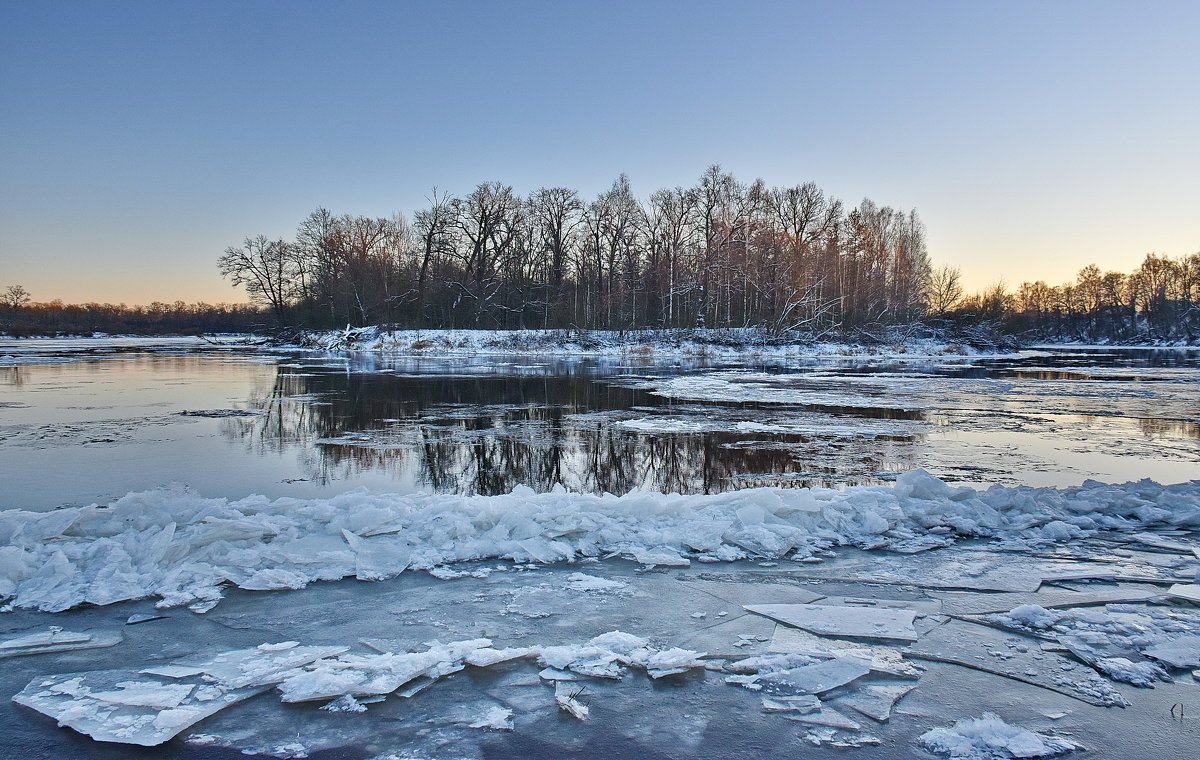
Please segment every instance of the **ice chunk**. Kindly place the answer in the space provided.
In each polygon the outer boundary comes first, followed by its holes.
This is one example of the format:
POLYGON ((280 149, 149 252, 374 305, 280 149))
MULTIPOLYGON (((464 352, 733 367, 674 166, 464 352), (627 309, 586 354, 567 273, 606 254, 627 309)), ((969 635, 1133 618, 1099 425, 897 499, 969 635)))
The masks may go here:
POLYGON ((577 681, 578 677, 576 674, 555 668, 548 667, 540 671, 538 675, 541 679, 552 682, 567 681, 577 681))
POLYGON ((628 587, 628 583, 598 577, 577 572, 567 577, 567 587, 575 591, 612 591, 628 587))
POLYGON ((359 713, 366 712, 367 707, 350 695, 344 695, 319 708, 329 712, 352 713, 359 713))
POLYGON ((862 728, 860 724, 829 706, 822 703, 816 711, 804 713, 785 713, 784 717, 792 721, 844 730, 856 731, 862 728))
POLYGON ((1175 584, 1168 590, 1167 595, 1171 597, 1193 602, 1200 603, 1200 584, 1175 584))
POLYGON ((833 606, 814 604, 775 604, 771 605, 747 605, 744 609, 770 618, 782 623, 823 635, 863 638, 914 641, 919 637, 912 625, 916 612, 906 609, 884 609, 868 607, 833 606))
POLYGON ((266 568, 256 572, 238 584, 242 589, 260 591, 287 590, 303 589, 311 579, 297 572, 283 568, 266 568))
POLYGON ((955 758, 982 760, 986 758, 1036 758, 1051 757, 1079 749, 1079 745, 1059 737, 1052 737, 1007 724, 993 713, 986 712, 979 718, 970 718, 959 720, 950 728, 935 728, 921 735, 918 742, 933 752, 955 758))
POLYGON ((1063 616, 1059 613, 1055 613, 1035 604, 1026 604, 1014 608, 1007 613, 1006 617, 1012 624, 1037 629, 1048 628, 1053 625, 1063 616))
POLYGON ((412 547, 406 538, 395 536, 382 536, 366 539, 344 528, 341 533, 355 554, 355 577, 360 580, 369 581, 383 580, 398 575, 410 566, 412 547))
POLYGON ((838 705, 849 707, 879 722, 889 721, 894 704, 916 686, 911 684, 888 684, 886 685, 868 685, 838 700, 838 705))
POLYGON ((593 638, 586 643, 592 646, 602 647, 616 653, 625 664, 635 665, 644 665, 651 652, 646 639, 620 631, 612 631, 593 638))
POLYGON ((1111 569, 1083 567, 1077 567, 1048 571, 1044 571, 1041 576, 1043 583, 1079 580, 1097 580, 1112 581, 1116 579, 1117 573, 1111 569))
POLYGON ((706 654, 676 647, 666 650, 656 652, 646 659, 645 666, 653 677, 653 671, 669 670, 679 672, 690 669, 704 667, 703 658, 706 654))
POLYGON ((586 691, 582 686, 561 681, 555 683, 555 701, 559 708, 565 712, 580 720, 586 720, 589 716, 589 708, 578 700, 586 691))
POLYGON ((788 712, 811 713, 821 709, 821 702, 817 697, 809 695, 785 697, 762 698, 762 708, 764 712, 788 712))
POLYGON ((14 638, 0 641, 0 651, 9 651, 43 647, 53 645, 79 644, 88 642, 93 638, 90 634, 67 631, 58 626, 50 626, 47 630, 30 632, 14 638))
POLYGON ((470 665, 478 667, 487 667, 499 663, 536 655, 537 651, 535 648, 510 648, 502 649, 482 648, 473 651, 464 658, 464 662, 470 665))
POLYGON ((94 699, 115 704, 162 709, 178 707, 192 692, 195 687, 191 684, 163 684, 158 681, 122 681, 115 684, 115 689, 108 691, 92 691, 88 694, 94 699))
POLYGON ((1156 681, 1169 680, 1169 676, 1158 666, 1149 662, 1134 662, 1124 657, 1097 658, 1093 664, 1100 671, 1111 678, 1137 686, 1152 687, 1156 681))
POLYGON ((636 561, 646 565, 656 566, 658 565, 672 567, 685 567, 690 566, 690 560, 681 556, 677 551, 668 547, 659 547, 651 548, 634 548, 630 552, 636 561))
POLYGON ((228 706, 264 691, 267 687, 226 688, 216 685, 178 684, 147 680, 128 670, 109 670, 38 677, 12 700, 55 719, 60 723, 97 740, 149 746, 161 744, 197 722, 228 706))
POLYGON ((166 616, 159 614, 154 614, 138 613, 130 616, 126 621, 127 626, 165 618, 166 616))

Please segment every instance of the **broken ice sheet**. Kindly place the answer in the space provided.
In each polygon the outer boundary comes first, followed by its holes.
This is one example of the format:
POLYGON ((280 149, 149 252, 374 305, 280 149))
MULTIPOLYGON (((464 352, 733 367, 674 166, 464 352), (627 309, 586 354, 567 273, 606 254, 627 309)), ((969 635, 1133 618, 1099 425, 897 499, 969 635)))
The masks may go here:
POLYGON ((1000 676, 1069 696, 1096 706, 1128 706, 1128 702, 1108 681, 1072 659, 1044 650, 1033 640, 1008 634, 994 628, 953 619, 904 651, 907 657, 953 664, 1000 676))
POLYGON ((845 656, 809 665, 759 674, 752 682, 762 686, 770 693, 790 695, 811 694, 820 694, 847 684, 869 674, 870 670, 869 661, 850 656, 845 656))
POLYGON ((822 635, 860 638, 914 641, 919 638, 912 624, 916 613, 908 609, 884 609, 872 607, 857 607, 810 604, 778 604, 774 605, 745 605, 746 610, 798 628, 822 635))
POLYGON ((415 693, 438 679, 464 669, 473 658, 482 663, 493 664, 536 654, 551 648, 495 650, 490 639, 481 638, 443 643, 436 641, 428 642, 426 651, 395 654, 390 652, 374 655, 344 654, 344 647, 335 659, 321 659, 303 668, 295 668, 285 673, 279 683, 282 701, 290 703, 331 699, 344 694, 359 697, 390 694, 415 681, 420 687, 410 693, 415 693))
POLYGON ((35 629, 27 630, 12 638, 0 641, 0 659, 19 656, 58 652, 71 650, 110 647, 122 641, 122 634, 114 631, 105 631, 90 633, 67 631, 58 626, 51 626, 46 629, 35 629))
POLYGON ((802 695, 786 697, 762 697, 762 708, 764 712, 791 712, 808 713, 818 711, 821 707, 821 702, 817 697, 810 695, 802 695))
POLYGON ((180 659, 162 668, 150 668, 140 671, 147 674, 172 676, 174 669, 181 666, 191 668, 210 677, 227 688, 277 684, 288 676, 291 670, 325 658, 334 657, 348 651, 348 647, 340 646, 319 647, 315 646, 298 646, 296 642, 283 642, 275 644, 265 644, 248 649, 226 651, 210 657, 180 659))
POLYGON ((1158 681, 1169 681, 1170 677, 1159 665, 1145 660, 1136 650, 1131 650, 1112 640, 1104 633, 1083 631, 1079 633, 1064 633, 1057 636, 1058 642, 1068 648, 1072 654, 1112 679, 1143 687, 1152 687, 1158 681))
POLYGON ((879 684, 865 686, 848 695, 837 700, 837 705, 849 707, 879 722, 887 722, 890 718, 893 707, 902 697, 915 688, 915 684, 879 684))
POLYGON ((1065 591, 1059 592, 974 594, 948 591, 929 593, 941 600, 947 613, 960 615, 1004 613, 1025 604, 1035 604, 1048 609, 1101 605, 1116 602, 1137 602, 1146 601, 1160 594, 1157 590, 1114 588, 1083 592, 1065 591))
POLYGON ((841 655, 851 655, 869 660, 872 674, 912 679, 919 678, 924 670, 913 663, 905 661, 901 652, 892 648, 820 637, 802 630, 783 625, 777 625, 768 648, 769 652, 801 654, 824 659, 841 655))
POLYGON ((267 686, 228 688, 219 685, 191 683, 169 683, 146 677, 130 670, 108 670, 37 677, 12 701, 42 713, 73 729, 100 741, 155 746, 170 739, 190 726, 228 706, 265 691, 267 686))

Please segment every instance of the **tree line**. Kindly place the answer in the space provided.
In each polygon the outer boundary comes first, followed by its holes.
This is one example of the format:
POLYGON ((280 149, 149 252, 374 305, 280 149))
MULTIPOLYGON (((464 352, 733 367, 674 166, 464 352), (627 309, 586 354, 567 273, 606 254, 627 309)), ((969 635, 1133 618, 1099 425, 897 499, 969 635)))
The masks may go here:
POLYGON ((1194 344, 1200 340, 1200 252, 1176 258, 1150 253, 1133 272, 1103 271, 1094 264, 1084 267, 1072 281, 1055 287, 1040 281, 1023 283, 1011 292, 1002 282, 956 304, 952 313, 960 319, 984 319, 997 321, 1007 332, 1035 336, 1044 340, 1111 341, 1132 343, 1162 341, 1194 344))
POLYGON ((509 185, 488 181, 461 198, 434 190, 410 221, 400 213, 384 218, 334 214, 320 207, 301 222, 293 240, 255 236, 227 249, 218 262, 220 272, 246 291, 281 324, 326 327, 375 324, 437 328, 671 328, 760 326, 778 332, 797 330, 819 335, 850 327, 907 323, 925 315, 930 272, 924 226, 916 214, 866 201, 850 208, 812 183, 772 188, 759 180, 746 184, 714 165, 692 186, 661 189, 637 199, 625 174, 591 200, 566 187, 540 188, 521 198, 509 185))
POLYGON ((52 335, 89 335, 96 332, 115 334, 162 335, 216 333, 241 333, 261 331, 270 326, 270 316, 257 306, 248 304, 167 303, 154 302, 147 306, 101 303, 66 304, 59 300, 35 303, 23 286, 13 285, 0 290, 0 332, 15 336, 52 335))

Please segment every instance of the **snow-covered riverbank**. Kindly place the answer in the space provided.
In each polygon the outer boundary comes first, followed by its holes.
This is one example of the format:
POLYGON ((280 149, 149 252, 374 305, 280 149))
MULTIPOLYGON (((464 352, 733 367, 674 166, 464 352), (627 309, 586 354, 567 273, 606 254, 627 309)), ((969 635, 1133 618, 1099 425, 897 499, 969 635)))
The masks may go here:
POLYGON ((555 330, 387 330, 371 327, 308 333, 301 341, 303 346, 330 351, 365 351, 401 355, 432 356, 462 356, 532 354, 543 355, 616 356, 651 359, 683 358, 740 359, 838 358, 843 357, 940 358, 962 356, 1014 356, 1015 349, 1010 346, 976 346, 946 338, 893 333, 875 340, 852 343, 802 341, 772 334, 754 328, 730 329, 598 331, 555 330))

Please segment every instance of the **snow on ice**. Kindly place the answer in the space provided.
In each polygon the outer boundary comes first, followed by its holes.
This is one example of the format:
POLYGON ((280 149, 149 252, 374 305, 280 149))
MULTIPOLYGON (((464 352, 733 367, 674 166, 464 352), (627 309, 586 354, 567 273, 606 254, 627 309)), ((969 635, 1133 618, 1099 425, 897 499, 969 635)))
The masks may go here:
POLYGON ((920 743, 933 752, 956 759, 969 760, 985 760, 1003 758, 1040 758, 1057 756, 1080 748, 1077 744, 1059 737, 1053 737, 1008 724, 992 713, 984 713, 982 717, 959 720, 951 728, 936 728, 923 734, 919 739, 920 743))
MULTIPOLYGON (((1148 481, 1119 485, 1090 482, 1068 489, 994 487, 985 491, 951 486, 920 470, 901 475, 894 485, 832 489, 750 489, 705 496, 636 492, 623 496, 579 494, 559 490, 540 494, 522 487, 500 496, 406 495, 351 492, 328 499, 208 499, 179 489, 132 493, 109 504, 44 512, 12 510, 0 514, 0 595, 16 607, 58 612, 85 603, 100 605, 150 596, 161 597, 161 606, 197 605, 200 612, 219 602, 223 584, 261 591, 301 588, 311 582, 352 577, 374 581, 412 569, 446 572, 445 564, 487 558, 546 563, 620 554, 648 565, 687 566, 691 558, 715 561, 755 558, 802 560, 835 545, 904 549, 917 537, 933 536, 940 546, 958 536, 1002 537, 1011 547, 1044 545, 1062 538, 1064 523, 1072 540, 1110 530, 1200 526, 1200 482, 1164 486, 1148 481)), ((1001 590, 1033 589, 1004 577, 1001 590)))

